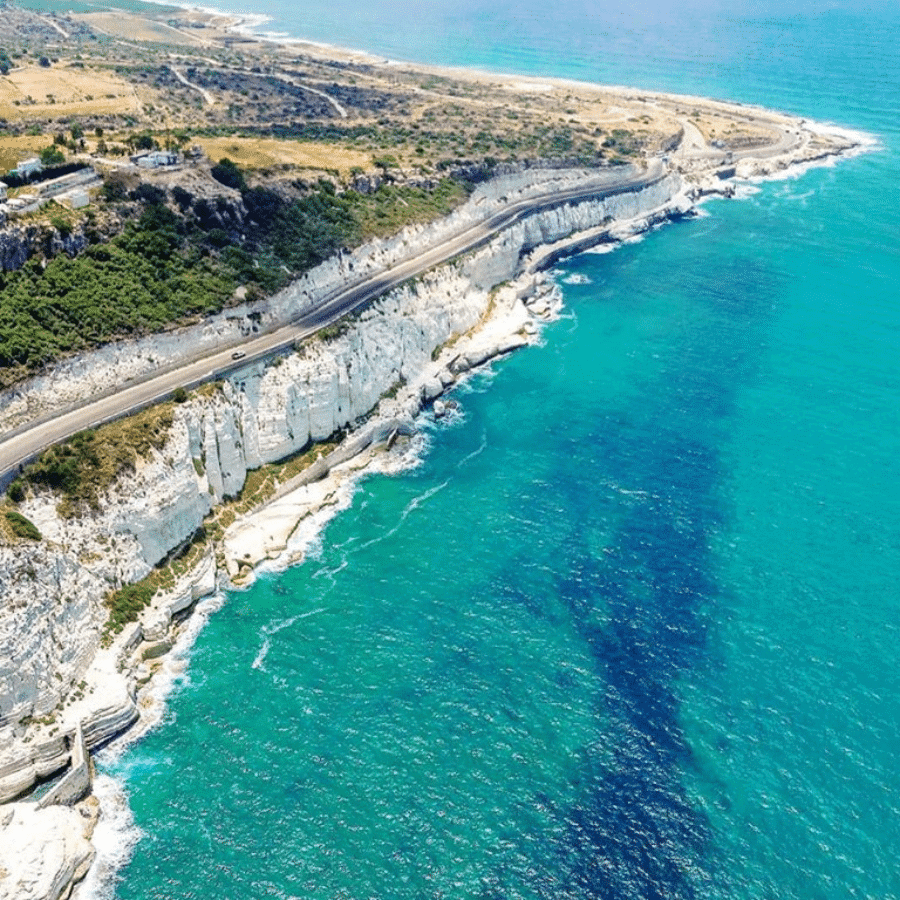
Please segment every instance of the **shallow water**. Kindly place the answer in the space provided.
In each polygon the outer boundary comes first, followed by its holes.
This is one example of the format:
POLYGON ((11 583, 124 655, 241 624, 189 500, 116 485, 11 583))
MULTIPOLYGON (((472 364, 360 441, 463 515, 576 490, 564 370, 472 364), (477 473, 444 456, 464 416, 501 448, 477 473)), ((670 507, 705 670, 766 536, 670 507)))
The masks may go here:
POLYGON ((608 255, 585 254, 559 270, 568 315, 547 329, 543 345, 520 352, 456 392, 463 414, 451 423, 432 424, 417 469, 364 481, 349 508, 328 524, 313 560, 230 595, 198 639, 188 672, 171 697, 167 722, 105 767, 125 787, 142 837, 115 891, 118 897, 848 898, 899 897, 897 588, 900 493, 896 476, 898 402, 897 98, 897 5, 844 3, 823 12, 803 4, 751 17, 705 4, 640 12, 628 20, 602 6, 569 2, 548 18, 534 2, 503 8, 427 3, 433 27, 412 29, 400 4, 312 5, 271 27, 402 57, 711 94, 784 108, 878 134, 884 149, 790 181, 767 184, 743 202, 712 202, 704 218, 666 228, 608 255))

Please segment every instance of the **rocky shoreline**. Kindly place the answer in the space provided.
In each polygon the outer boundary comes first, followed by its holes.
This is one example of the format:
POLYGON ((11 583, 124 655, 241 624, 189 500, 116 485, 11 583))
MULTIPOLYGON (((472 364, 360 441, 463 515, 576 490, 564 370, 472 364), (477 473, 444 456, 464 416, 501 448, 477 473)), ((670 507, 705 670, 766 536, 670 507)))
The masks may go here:
MULTIPOLYGON (((601 243, 615 243, 693 212, 695 203, 708 196, 732 196, 737 172, 686 179, 674 173, 661 185, 632 196, 585 202, 535 214, 500 233, 480 251, 440 267, 382 297, 329 341, 317 341, 276 362, 256 363, 229 375, 217 392, 198 394, 178 408, 166 447, 152 454, 126 482, 114 485, 95 515, 73 521, 59 519, 52 496, 32 497, 23 508, 46 537, 37 549, 0 548, 0 588, 14 599, 15 616, 0 626, 0 639, 13 666, 0 682, 1 711, 0 800, 17 798, 33 784, 71 765, 78 770, 80 747, 93 751, 147 719, 147 686, 200 599, 214 594, 224 584, 245 583, 259 564, 273 559, 287 565, 291 538, 300 523, 337 504, 343 487, 383 453, 415 433, 415 419, 425 407, 442 413, 442 395, 475 368, 538 339, 542 324, 556 316, 562 298, 544 271, 557 260, 601 243), (104 586, 139 580, 174 549, 188 542, 211 509, 240 490, 250 470, 282 458, 348 427, 350 432, 336 448, 278 488, 275 495, 229 524, 218 546, 209 546, 168 590, 157 593, 149 607, 107 646, 101 646, 104 586)), ((93 853, 89 842, 97 814, 88 779, 62 799, 71 806, 17 802, 0 808, 0 898, 65 897, 88 869, 93 853)), ((776 177, 792 165, 812 165, 858 148, 851 139, 819 157, 769 159, 742 167, 741 177, 776 177)))

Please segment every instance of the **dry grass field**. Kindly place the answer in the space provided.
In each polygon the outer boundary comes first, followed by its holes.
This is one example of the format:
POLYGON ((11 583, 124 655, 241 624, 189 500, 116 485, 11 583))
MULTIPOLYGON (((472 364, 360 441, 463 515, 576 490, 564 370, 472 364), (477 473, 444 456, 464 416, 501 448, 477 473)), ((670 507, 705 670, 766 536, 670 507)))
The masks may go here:
POLYGON ((41 135, 35 136, 24 135, 20 136, 13 136, 0 134, 0 175, 16 167, 21 160, 38 155, 40 151, 48 145, 51 139, 41 135))
POLYGON ((16 56, 31 63, 0 80, 0 116, 19 134, 32 125, 44 128, 42 140, 0 145, 0 165, 14 165, 20 156, 46 147, 55 132, 68 130, 75 118, 84 117, 88 151, 94 151, 93 126, 100 125, 113 156, 147 130, 162 144, 170 132, 182 131, 214 161, 228 156, 244 169, 277 172, 330 170, 346 177, 355 166, 370 172, 386 164, 407 173, 433 174, 454 166, 537 158, 617 163, 672 150, 683 138, 693 152, 711 143, 717 151, 766 145, 778 138, 769 115, 709 100, 544 78, 513 77, 467 70, 415 67, 340 50, 255 42, 227 32, 239 20, 197 11, 161 9, 157 12, 96 11, 47 21, 21 13, 36 39, 50 35, 61 61, 47 68, 34 64, 49 44, 16 56), (69 53, 59 47, 59 35, 67 30, 75 34, 69 53))
POLYGON ((85 24, 98 32, 114 37, 141 42, 196 46, 203 46, 209 43, 199 36, 172 27, 162 22, 134 15, 123 15, 119 13, 98 12, 98 13, 73 14, 72 18, 85 24))
POLYGON ((335 170, 345 177, 353 167, 371 168, 372 162, 370 155, 329 144, 260 138, 227 137, 217 138, 201 138, 195 140, 213 162, 226 156, 244 169, 253 170, 278 168, 284 166, 307 168, 317 170, 335 170))
POLYGON ((111 72, 66 66, 53 66, 49 68, 29 66, 10 72, 6 77, 0 77, 0 116, 11 122, 33 119, 43 119, 74 115, 106 115, 138 112, 139 102, 134 86, 111 72))

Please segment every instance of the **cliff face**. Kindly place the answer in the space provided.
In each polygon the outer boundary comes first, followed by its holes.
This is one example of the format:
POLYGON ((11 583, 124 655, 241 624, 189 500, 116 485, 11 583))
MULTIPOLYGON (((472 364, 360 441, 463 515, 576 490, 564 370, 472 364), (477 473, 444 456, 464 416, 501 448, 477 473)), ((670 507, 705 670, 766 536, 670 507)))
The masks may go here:
MULTIPOLYGON (((471 257, 441 267, 383 297, 347 323, 341 335, 326 342, 313 338, 292 354, 268 364, 253 364, 233 374, 219 388, 196 393, 176 409, 165 447, 136 462, 135 471, 119 478, 96 509, 67 520, 58 516, 55 497, 47 493, 24 501, 22 511, 41 530, 43 541, 0 546, 0 748, 0 800, 13 796, 36 778, 66 763, 72 715, 84 722, 85 739, 91 747, 134 718, 134 684, 115 674, 128 645, 98 651, 106 610, 101 601, 111 589, 139 579, 196 531, 215 503, 240 491, 249 470, 281 459, 358 421, 377 406, 382 395, 399 383, 414 383, 429 366, 434 349, 473 328, 491 308, 490 289, 520 273, 525 252, 611 220, 646 215, 668 205, 680 184, 671 177, 643 191, 549 211, 520 222, 471 257), (92 665, 111 682, 93 696, 71 698, 92 665), (25 717, 54 717, 37 730, 21 724, 25 717)), ((173 600, 158 631, 163 636, 171 609, 187 605, 196 587, 189 584, 184 598, 173 600)), ((310 296, 313 278, 294 288, 294 296, 310 296)), ((326 284, 347 260, 332 262, 332 275, 318 273, 326 284)), ((207 589, 214 584, 214 568, 206 570, 207 589)))
POLYGON ((61 253, 73 256, 82 251, 87 245, 87 239, 81 229, 65 236, 54 228, 47 227, 8 225, 0 229, 0 271, 12 271, 22 268, 31 256, 39 251, 47 257, 55 256, 61 253))

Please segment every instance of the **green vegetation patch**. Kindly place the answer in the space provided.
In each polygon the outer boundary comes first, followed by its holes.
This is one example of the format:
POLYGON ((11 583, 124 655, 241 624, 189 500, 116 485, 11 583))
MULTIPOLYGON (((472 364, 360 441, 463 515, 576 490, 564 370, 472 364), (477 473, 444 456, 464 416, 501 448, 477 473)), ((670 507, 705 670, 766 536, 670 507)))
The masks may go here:
POLYGON ((15 478, 8 487, 7 494, 8 498, 14 503, 20 503, 26 498, 26 486, 24 481, 20 478, 15 478))
POLYGON ((238 166, 231 160, 227 158, 222 158, 218 164, 212 166, 211 171, 212 176, 219 182, 227 187, 242 191, 248 189, 243 175, 238 166))
POLYGON ((47 487, 62 494, 59 510, 61 515, 70 517, 84 506, 98 508, 100 494, 123 472, 134 468, 137 458, 147 456, 152 449, 160 450, 165 444, 174 418, 172 404, 162 404, 121 420, 98 428, 80 432, 63 444, 52 447, 43 453, 37 461, 26 468, 23 476, 31 485, 47 487))
POLYGON ((36 526, 22 514, 14 510, 6 510, 5 517, 10 528, 17 537, 34 541, 41 541, 42 535, 36 526))
POLYGON ((371 195, 361 195, 349 190, 344 196, 349 200, 358 231, 358 237, 362 240, 393 235, 407 225, 425 223, 447 215, 464 202, 468 195, 466 188, 459 182, 445 178, 431 191, 416 187, 384 185, 371 195))
POLYGON ((92 246, 76 258, 57 256, 44 267, 34 259, 18 271, 0 274, 0 383, 7 367, 23 366, 32 371, 68 352, 95 347, 114 337, 157 331, 187 314, 220 310, 237 285, 229 272, 218 269, 187 243, 174 213, 158 203, 147 208, 138 222, 130 223, 122 234, 107 243, 92 246))
POLYGON ((136 621, 141 611, 149 605, 156 592, 156 588, 145 580, 132 585, 127 585, 109 595, 105 601, 109 611, 106 632, 107 637, 120 633, 127 624, 136 621))
MULTIPOLYGON (((170 325, 220 311, 232 302, 237 286, 245 285, 249 300, 276 291, 343 248, 356 246, 372 237, 392 235, 408 224, 427 222, 445 215, 466 199, 467 188, 446 177, 431 189, 386 184, 367 196, 350 190, 338 195, 332 182, 321 180, 300 198, 288 199, 265 187, 248 188, 238 167, 224 158, 216 167, 221 178, 240 189, 246 216, 238 223, 232 200, 196 198, 182 187, 172 191, 177 212, 167 205, 169 194, 154 185, 140 185, 132 191, 114 181, 107 182, 108 203, 121 203, 127 198, 142 205, 141 215, 127 224, 122 233, 102 244, 95 232, 90 245, 76 258, 60 255, 46 261, 34 258, 19 270, 0 274, 0 387, 8 386, 67 354, 92 349, 112 340, 158 332, 170 325)), ((74 226, 70 212, 56 212, 51 224, 63 235, 73 234, 74 226)))

